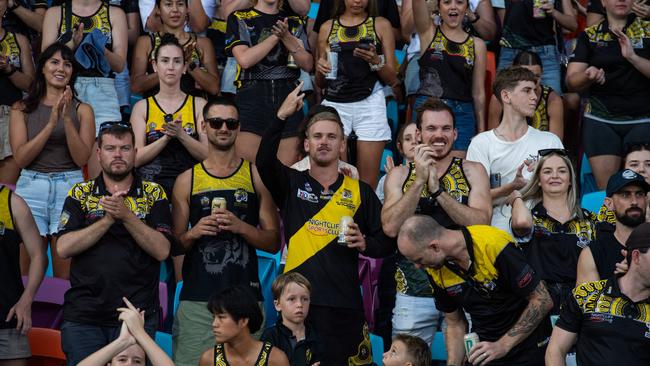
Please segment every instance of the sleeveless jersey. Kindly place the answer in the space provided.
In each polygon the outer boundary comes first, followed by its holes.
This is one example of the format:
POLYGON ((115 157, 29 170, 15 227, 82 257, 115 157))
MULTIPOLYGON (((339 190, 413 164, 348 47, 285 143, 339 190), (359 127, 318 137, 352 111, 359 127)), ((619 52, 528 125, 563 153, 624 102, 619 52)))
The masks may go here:
MULTIPOLYGON (((84 38, 95 29, 99 29, 108 39, 107 40, 106 48, 112 51, 112 26, 110 22, 110 5, 106 2, 102 1, 101 5, 95 13, 86 17, 82 17, 72 13, 71 20, 71 25, 73 28, 80 23, 84 23, 84 38)), ((66 13, 67 9, 65 3, 60 6, 61 12, 59 34, 63 34, 68 31, 66 23, 66 13)), ((103 77, 102 73, 98 70, 80 69, 77 76, 90 77, 103 77)), ((111 76, 115 76, 114 75, 111 71, 111 76)), ((71 7, 67 8, 71 11, 71 7)))
POLYGON ((328 38, 328 43, 331 50, 338 50, 338 70, 336 80, 327 80, 327 86, 325 94, 327 100, 335 102, 355 102, 367 98, 372 92, 378 77, 377 72, 371 71, 369 64, 361 58, 353 55, 353 51, 362 44, 373 43, 376 48, 377 54, 381 54, 381 43, 375 29, 375 17, 369 17, 359 25, 349 27, 342 25, 338 18, 333 19, 331 29, 328 38))
MULTIPOLYGON (((5 30, 5 35, 0 41, 0 52, 6 57, 9 64, 19 71, 21 70, 21 66, 20 56, 21 50, 14 33, 5 30)), ((11 82, 8 76, 2 74, 0 77, 0 90, 4 90, 0 95, 0 105, 11 105, 22 98, 22 91, 11 82)))
POLYGON ((534 115, 528 119, 529 125, 539 130, 544 131, 549 131, 549 120, 548 109, 549 105, 548 101, 550 93, 554 90, 550 87, 542 85, 542 89, 534 115))
MULTIPOLYGON (((261 350, 256 361, 253 366, 267 366, 269 361, 270 355, 271 350, 273 346, 270 342, 264 342, 261 350)), ((214 366, 230 366, 226 358, 224 346, 222 343, 217 343, 214 347, 214 366)))
MULTIPOLYGON (((192 167, 197 162, 185 147, 176 139, 171 139, 160 153, 149 163, 139 168, 139 172, 145 180, 159 182, 159 179, 175 179, 179 174, 192 167)), ((162 130, 166 113, 160 106, 154 96, 147 98, 147 111, 145 119, 146 127, 145 131, 146 135, 146 144, 148 145, 156 141, 164 136, 162 130)), ((171 113, 174 121, 179 118, 182 120, 182 128, 192 137, 198 140, 195 105, 195 101, 194 97, 188 94, 183 103, 175 112, 171 113)), ((172 192, 167 192, 170 197, 172 192)))
MULTIPOLYGON (((239 235, 224 231, 215 236, 204 236, 197 240, 186 255, 183 266, 184 284, 181 295, 181 300, 208 301, 210 295, 226 287, 239 284, 249 287, 256 293, 258 300, 262 300, 260 288, 256 250, 239 235)), ((259 203, 253 181, 250 161, 242 160, 236 171, 227 177, 219 177, 211 175, 200 162, 192 168, 192 176, 189 219, 191 227, 196 225, 200 219, 211 214, 211 202, 216 197, 225 198, 227 209, 243 221, 253 226, 257 226, 259 222, 259 203)))
MULTIPOLYGON (((162 34, 158 32, 150 33, 149 36, 151 43, 151 50, 149 54, 149 61, 146 72, 150 74, 154 72, 152 63, 155 59, 156 50, 158 49, 162 39, 162 34)), ((181 75, 181 89, 184 93, 194 95, 200 95, 204 93, 203 91, 196 88, 194 78, 188 73, 186 73, 181 75)), ((203 68, 204 66, 201 62, 201 54, 196 46, 192 51, 190 59, 190 64, 196 64, 199 68, 203 68)), ((142 94, 145 97, 149 97, 157 94, 159 90, 159 86, 156 86, 142 94)), ((195 33, 190 33, 190 38, 185 43, 181 45, 183 48, 191 42, 196 41, 197 37, 195 33)))
MULTIPOLYGON (((400 255, 397 264, 397 269, 395 275, 397 288, 397 292, 411 296, 426 297, 433 297, 433 292, 428 279, 424 271, 416 268, 413 263, 400 255)), ((462 159, 455 157, 452 160, 445 174, 439 179, 441 186, 445 191, 461 203, 467 206, 469 199, 469 195, 471 188, 464 171, 462 167, 462 159)), ((430 193, 425 185, 416 208, 416 213, 433 217, 437 222, 446 227, 452 227, 456 225, 436 200, 430 197, 430 193)), ((402 186, 402 191, 405 192, 409 189, 415 180, 416 176, 415 169, 415 163, 411 162, 409 165, 409 173, 402 186)))
POLYGON ((19 266, 19 246, 22 241, 14 225, 11 204, 11 198, 12 192, 7 186, 0 186, 0 280, 2 284, 0 287, 0 316, 2 320, 0 323, 0 329, 16 328, 16 320, 14 319, 8 322, 4 322, 9 311, 19 299, 22 294, 24 289, 19 266))
POLYGON ((469 35, 463 43, 457 43, 447 38, 438 26, 429 47, 419 59, 421 84, 417 94, 469 102, 473 101, 472 92, 473 71, 475 63, 475 51, 474 38, 469 35))

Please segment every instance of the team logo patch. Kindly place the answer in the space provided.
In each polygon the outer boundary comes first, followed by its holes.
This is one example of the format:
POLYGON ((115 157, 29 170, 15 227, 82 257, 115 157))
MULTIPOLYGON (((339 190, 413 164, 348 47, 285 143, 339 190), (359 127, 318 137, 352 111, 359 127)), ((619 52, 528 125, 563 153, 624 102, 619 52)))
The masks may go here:
POLYGON ((239 189, 235 192, 234 196, 236 203, 244 203, 248 202, 248 194, 245 190, 241 189, 239 189))
POLYGON ((206 208, 210 206, 210 200, 207 196, 203 196, 200 201, 201 206, 204 208, 206 208))
POLYGON ((308 183, 310 182, 306 182, 304 186, 305 191, 310 192, 312 192, 312 188, 310 184, 308 183))
POLYGON ((342 198, 345 199, 352 199, 352 193, 351 191, 347 189, 343 189, 342 194, 342 198))
POLYGON ((63 230, 69 221, 70 217, 70 213, 66 211, 62 211, 62 213, 61 213, 58 225, 58 231, 59 231, 63 230))
POLYGON ((297 197, 302 200, 314 203, 318 203, 318 198, 315 194, 299 189, 297 191, 297 197))
POLYGON ((637 178, 638 174, 633 171, 628 169, 622 172, 622 177, 626 179, 633 179, 637 178))
POLYGON ((532 268, 528 265, 526 265, 522 271, 517 277, 517 283, 519 287, 519 288, 523 288, 529 285, 533 278, 533 273, 532 268))

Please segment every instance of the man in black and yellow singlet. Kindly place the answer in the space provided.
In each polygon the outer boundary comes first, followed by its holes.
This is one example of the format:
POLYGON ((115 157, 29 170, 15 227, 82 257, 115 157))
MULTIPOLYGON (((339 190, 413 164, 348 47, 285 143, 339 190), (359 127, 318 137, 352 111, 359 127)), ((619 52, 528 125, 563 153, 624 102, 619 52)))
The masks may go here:
POLYGON ((602 366, 618 365, 639 366, 650 364, 650 252, 650 223, 643 223, 633 230, 626 242, 629 270, 622 276, 611 275, 604 279, 580 284, 574 289, 567 305, 562 308, 560 316, 552 335, 546 355, 546 366, 564 366, 567 353, 575 344, 577 365, 602 366))
POLYGON ((368 332, 364 317, 358 272, 358 259, 359 253, 372 257, 381 257, 394 253, 395 243, 382 232, 380 218, 381 205, 373 190, 366 184, 338 173, 338 158, 346 150, 342 124, 338 116, 328 111, 317 113, 308 120, 306 127, 306 138, 302 141, 310 159, 310 170, 300 172, 284 166, 277 158, 277 151, 285 119, 302 108, 301 83, 285 100, 277 112, 277 117, 264 134, 257 157, 257 163, 260 175, 281 210, 288 246, 285 272, 296 271, 305 276, 313 284, 309 320, 322 339, 325 356, 321 361, 321 366, 360 365, 372 364, 372 358, 368 332), (343 216, 352 217, 354 222, 349 225, 341 244, 337 243, 340 221, 343 216))
POLYGON ((13 361, 12 365, 26 365, 26 360, 31 356, 27 334, 31 326, 31 307, 33 299, 44 275, 47 259, 37 226, 25 201, 6 186, 0 185, 0 365, 5 361, 13 361), (24 288, 21 276, 19 258, 19 246, 21 242, 25 245, 30 261, 28 282, 24 288))
POLYGON ((225 99, 217 99, 208 103, 203 110, 203 129, 207 134, 209 150, 207 159, 181 174, 174 185, 173 204, 174 232, 185 254, 183 266, 183 286, 174 325, 174 360, 176 365, 193 366, 197 364, 202 352, 214 345, 214 336, 212 332, 212 315, 206 305, 212 294, 231 286, 240 285, 250 289, 258 301, 262 302, 256 249, 272 252, 279 250, 279 225, 275 206, 254 165, 238 156, 235 150, 235 144, 239 130, 238 111, 234 104, 225 99), (225 201, 225 207, 219 208, 214 207, 219 200, 225 201))
POLYGON ((159 292, 160 262, 168 257, 172 239, 170 209, 166 194, 160 185, 141 179, 133 170, 136 158, 135 137, 130 125, 120 122, 108 122, 101 125, 97 141, 98 146, 97 155, 102 172, 97 178, 76 184, 71 189, 65 201, 59 223, 59 238, 56 253, 63 258, 71 258, 70 277, 71 288, 66 292, 63 310, 63 323, 61 327, 61 346, 66 355, 68 365, 76 365, 82 360, 117 338, 121 329, 117 309, 123 306, 123 297, 127 297, 137 308, 144 312, 144 328, 148 335, 154 339, 160 315, 159 292))
POLYGON ((477 333, 480 340, 471 350, 468 360, 474 366, 492 365, 525 366, 544 366, 544 351, 552 328, 548 314, 554 304, 544 284, 525 260, 523 252, 518 249, 512 237, 500 229, 483 225, 468 226, 457 229, 446 229, 429 216, 415 215, 405 221, 399 232, 398 245, 400 252, 419 268, 425 268, 433 289, 437 308, 444 312, 447 324, 446 345, 448 356, 447 365, 462 365, 465 355, 463 339, 467 326, 462 311, 469 313, 472 323, 471 332, 477 333))
MULTIPOLYGON (((428 215, 445 227, 450 228, 456 225, 468 225, 489 224, 491 216, 492 207, 487 173, 481 164, 454 157, 451 153, 457 134, 453 110, 438 98, 429 98, 418 108, 416 121, 417 133, 422 143, 415 147, 414 162, 396 167, 389 172, 385 186, 386 199, 382 211, 382 224, 385 234, 395 238, 405 219, 415 214, 428 215)), ((401 255, 397 262, 397 270, 395 274, 397 285, 397 293, 393 321, 393 334, 406 333, 419 336, 431 345, 438 323, 439 314, 433 305, 433 292, 424 271, 418 269, 401 255), (416 328, 413 322, 420 326, 416 328)))

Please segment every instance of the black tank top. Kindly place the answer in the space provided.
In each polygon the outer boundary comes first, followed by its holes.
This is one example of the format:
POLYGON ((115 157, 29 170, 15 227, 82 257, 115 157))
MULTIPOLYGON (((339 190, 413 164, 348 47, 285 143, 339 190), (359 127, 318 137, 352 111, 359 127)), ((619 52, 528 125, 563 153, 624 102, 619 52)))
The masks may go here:
MULTIPOLYGON (((261 350, 255 362, 252 366, 267 366, 269 362, 270 357, 270 353, 273 346, 270 342, 264 342, 261 350)), ((230 366, 226 358, 224 346, 222 343, 217 343, 214 348, 214 366, 230 366)))
POLYGON ((22 294, 24 289, 19 266, 19 245, 22 241, 14 225, 10 201, 11 199, 12 191, 5 186, 0 186, 0 284, 0 318, 0 329, 16 328, 16 322, 15 318, 6 323, 5 320, 9 311, 16 303, 22 294))
POLYGON ((325 91, 326 99, 330 101, 348 103, 362 100, 370 96, 378 79, 377 73, 370 70, 370 65, 361 58, 353 55, 353 51, 363 43, 371 43, 375 45, 377 53, 381 54, 381 43, 375 29, 375 17, 369 17, 359 25, 349 27, 342 25, 338 18, 333 19, 328 39, 330 50, 338 50, 338 70, 336 80, 327 80, 327 87, 325 91))
POLYGON ((472 101, 472 89, 473 71, 475 63, 475 53, 474 38, 469 35, 463 43, 457 43, 447 38, 438 26, 430 45, 418 61, 420 66, 420 86, 418 94, 468 102, 472 101))

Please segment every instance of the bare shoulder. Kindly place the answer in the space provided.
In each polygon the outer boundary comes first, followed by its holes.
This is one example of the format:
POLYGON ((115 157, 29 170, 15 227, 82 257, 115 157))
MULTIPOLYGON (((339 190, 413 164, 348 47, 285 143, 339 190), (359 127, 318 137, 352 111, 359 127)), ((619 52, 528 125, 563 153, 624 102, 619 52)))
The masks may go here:
POLYGON ((462 165, 463 169, 468 176, 469 177, 470 176, 474 177, 483 175, 487 177, 487 173, 484 166, 480 163, 463 159, 462 165))
POLYGON ((199 366, 212 366, 214 363, 214 349, 213 347, 203 352, 199 361, 199 366))
POLYGON ((271 366, 289 366, 289 362, 287 357, 283 351, 276 347, 272 347, 271 350, 269 357, 269 361, 268 365, 271 366))

